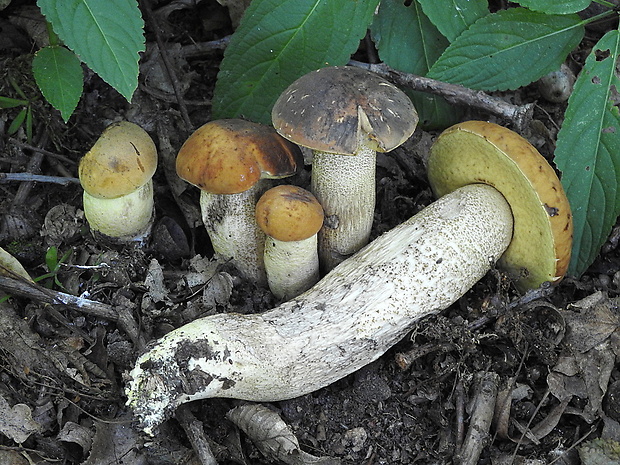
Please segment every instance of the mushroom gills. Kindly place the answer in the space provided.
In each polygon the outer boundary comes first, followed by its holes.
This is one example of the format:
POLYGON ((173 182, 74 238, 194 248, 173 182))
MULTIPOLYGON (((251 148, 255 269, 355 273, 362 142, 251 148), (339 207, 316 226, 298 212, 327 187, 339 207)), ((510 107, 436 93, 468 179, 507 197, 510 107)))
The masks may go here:
POLYGON ((448 307, 486 274, 508 246, 512 233, 512 213, 503 196, 493 187, 477 184, 460 188, 438 200, 407 221, 381 236, 350 258, 339 265, 308 291, 266 313, 253 315, 219 314, 196 320, 169 333, 138 359, 127 388, 128 405, 132 408, 142 427, 149 434, 181 404, 192 400, 216 397, 234 398, 255 401, 277 401, 301 396, 333 383, 376 359, 405 336, 415 321, 448 307))

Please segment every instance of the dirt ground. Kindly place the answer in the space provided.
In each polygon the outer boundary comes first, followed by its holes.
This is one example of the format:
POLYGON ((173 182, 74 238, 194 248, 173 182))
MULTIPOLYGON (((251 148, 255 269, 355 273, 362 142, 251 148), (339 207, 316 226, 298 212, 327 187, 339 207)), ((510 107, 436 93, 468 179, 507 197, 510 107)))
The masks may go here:
MULTIPOLYGON (((493 270, 457 303, 441 313, 419 321, 407 337, 372 364, 332 385, 302 397, 252 408, 234 423, 226 415, 244 403, 226 398, 192 402, 150 439, 137 429, 125 404, 124 385, 142 345, 199 316, 225 312, 256 313, 278 305, 269 291, 244 281, 233 267, 211 261, 212 250, 198 218, 198 191, 180 183, 173 171, 176 153, 189 133, 158 54, 152 24, 147 24, 147 51, 142 60, 139 87, 130 105, 93 73, 86 70, 84 95, 68 125, 41 99, 29 70, 34 48, 32 35, 15 18, 29 2, 16 1, 0 14, 0 96, 16 97, 12 79, 33 102, 34 120, 33 143, 27 144, 24 130, 8 136, 8 130, 19 109, 0 111, 0 173, 27 173, 76 178, 78 161, 108 124, 126 118, 150 132, 160 150, 160 167, 155 176, 156 221, 150 243, 143 249, 105 244, 92 235, 82 213, 82 190, 77 183, 0 182, 0 245, 16 257, 39 285, 0 281, 0 293, 13 295, 0 303, 0 464, 213 464, 197 452, 208 445, 219 464, 271 464, 290 444, 289 431, 295 435, 302 449, 286 456, 287 463, 396 464, 611 464, 620 461, 620 374, 615 361, 620 352, 618 297, 620 290, 620 227, 616 227, 597 260, 580 279, 566 278, 559 286, 520 296, 501 272, 493 270), (58 301, 58 292, 84 297, 100 306, 58 301)), ((185 46, 224 39, 233 31, 227 10, 211 0, 174 9, 154 9, 194 128, 209 120, 209 103, 223 51, 219 46, 193 55, 185 46)), ((418 130, 403 147, 378 157, 377 202, 373 238, 409 218, 433 200, 425 175, 424 161, 435 134, 418 130)), ((502 96, 516 104, 536 102, 534 119, 523 134, 546 156, 550 156, 566 104, 545 102, 534 85, 502 96)), ((592 31, 568 61, 576 71, 602 31, 592 31)), ((470 108, 463 119, 489 119, 470 108)), ((296 180, 307 185, 308 170, 296 180)))

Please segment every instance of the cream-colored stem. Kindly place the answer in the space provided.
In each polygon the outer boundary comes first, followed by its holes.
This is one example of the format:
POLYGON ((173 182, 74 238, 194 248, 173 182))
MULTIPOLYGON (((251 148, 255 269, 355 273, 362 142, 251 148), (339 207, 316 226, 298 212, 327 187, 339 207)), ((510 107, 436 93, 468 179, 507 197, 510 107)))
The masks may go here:
POLYGON ((84 191, 83 196, 83 205, 85 216, 92 230, 97 231, 112 238, 116 238, 119 242, 142 241, 150 230, 153 217, 153 185, 151 179, 146 184, 130 194, 111 199, 96 198, 84 191))
POLYGON ((317 238, 316 234, 304 240, 287 242, 278 240, 268 236, 266 241, 264 258, 269 286, 273 294, 280 300, 287 300, 295 297, 312 287, 319 279, 319 262, 317 250, 317 238))
POLYGON ((200 201, 203 222, 211 240, 214 251, 223 259, 229 259, 246 279, 263 286, 267 285, 263 256, 264 251, 265 235, 256 222, 255 215, 255 208, 257 200, 270 185, 267 180, 260 180, 253 188, 239 194, 223 195, 212 194, 202 191, 200 201))
POLYGON ((127 389, 128 402, 145 430, 149 433, 181 403, 211 397, 226 397, 257 401, 277 401, 307 394, 338 380, 376 359, 408 332, 415 321, 426 315, 438 312, 454 302, 488 271, 507 247, 512 234, 512 217, 510 208, 501 194, 489 185, 470 185, 462 188, 442 198, 409 220, 381 236, 351 258, 343 262, 308 291, 266 313, 253 315, 219 314, 194 321, 164 336, 153 348, 138 359, 127 389))
POLYGON ((322 271, 327 272, 367 244, 372 226, 375 206, 375 176, 376 152, 362 144, 355 155, 344 155, 314 151, 312 167, 311 190, 323 207, 326 219, 323 227, 319 233, 319 255, 322 271))

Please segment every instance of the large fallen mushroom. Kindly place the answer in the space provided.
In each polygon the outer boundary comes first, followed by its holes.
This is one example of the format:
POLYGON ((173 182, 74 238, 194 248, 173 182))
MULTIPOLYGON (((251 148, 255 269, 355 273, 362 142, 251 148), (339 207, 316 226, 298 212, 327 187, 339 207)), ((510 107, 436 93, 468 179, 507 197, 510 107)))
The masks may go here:
POLYGON ((334 269, 310 290, 266 313, 253 315, 219 314, 196 320, 166 335, 137 360, 127 387, 128 402, 145 432, 150 433, 182 403, 212 397, 224 397, 258 401, 276 401, 304 395, 330 384, 378 358, 409 331, 413 323, 422 317, 442 310, 457 300, 501 258, 522 286, 537 286, 546 281, 559 282, 568 262, 572 232, 571 213, 557 176, 539 153, 517 134, 490 123, 469 122, 453 127, 440 136, 431 154, 429 175, 434 189, 446 195, 410 219, 377 239, 334 269), (456 148, 459 156, 454 159, 443 151, 456 148), (515 244, 522 249, 503 254, 515 244), (447 167, 442 163, 449 159, 456 165, 447 167), (463 169, 471 174, 461 176, 463 169))

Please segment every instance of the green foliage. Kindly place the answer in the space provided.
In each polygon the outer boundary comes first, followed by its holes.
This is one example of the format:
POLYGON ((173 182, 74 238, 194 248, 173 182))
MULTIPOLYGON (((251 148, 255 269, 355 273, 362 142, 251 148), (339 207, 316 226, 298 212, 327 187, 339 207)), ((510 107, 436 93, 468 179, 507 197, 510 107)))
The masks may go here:
POLYGON ((8 109, 12 108, 23 107, 11 122, 7 131, 7 135, 14 135, 25 122, 26 136, 28 143, 32 143, 33 125, 33 121, 32 100, 28 98, 13 78, 9 78, 10 83, 16 93, 22 98, 18 99, 0 96, 0 109, 8 109))
POLYGON ((82 61, 129 101, 137 87, 139 52, 144 51, 143 21, 136 0, 38 0, 37 4, 59 38, 74 54, 55 44, 38 52, 33 63, 33 69, 37 82, 46 98, 53 106, 61 111, 63 119, 67 121, 75 108, 81 94, 82 70, 78 60, 82 61))
POLYGON ((54 285, 64 290, 64 287, 58 278, 58 274, 61 268, 62 264, 68 260, 72 253, 71 248, 59 258, 58 255, 58 248, 54 246, 48 248, 45 257, 45 261, 48 271, 48 272, 34 279, 35 282, 43 281, 43 286, 50 289, 54 287, 54 285))
POLYGON ((520 8, 513 8, 485 16, 477 21, 460 35, 446 50, 429 71, 428 76, 441 81, 460 84, 473 89, 484 90, 501 90, 514 89, 530 83, 550 72, 558 69, 570 51, 575 48, 583 37, 583 27, 578 16, 549 15, 520 8))
POLYGON ((83 73, 80 62, 76 55, 64 47, 58 46, 49 46, 41 49, 34 56, 32 67, 35 79, 43 95, 52 106, 59 110, 64 121, 67 122, 77 105, 81 96, 83 87, 83 73))
POLYGON ((325 66, 346 64, 359 45, 359 41, 365 34, 379 0, 254 0, 246 11, 239 27, 231 39, 221 64, 213 100, 213 118, 243 117, 258 122, 271 124, 271 108, 279 95, 288 85, 299 77, 311 71, 325 66))
POLYGON ((620 88, 620 82, 615 72, 615 66, 620 56, 620 33, 616 30, 607 33, 596 45, 588 57, 576 83, 565 114, 565 119, 558 137, 555 159, 557 166, 563 173, 562 182, 572 207, 575 227, 573 258, 569 272, 579 274, 594 260, 620 212, 620 118, 617 105, 617 95, 611 90, 620 88))

